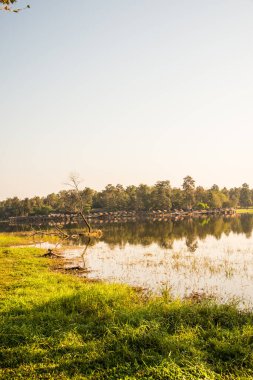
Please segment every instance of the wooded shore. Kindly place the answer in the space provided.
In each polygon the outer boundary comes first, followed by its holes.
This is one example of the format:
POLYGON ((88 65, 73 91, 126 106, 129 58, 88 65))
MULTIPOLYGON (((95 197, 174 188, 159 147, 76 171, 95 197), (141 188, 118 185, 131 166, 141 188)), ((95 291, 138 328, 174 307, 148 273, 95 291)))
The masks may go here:
MULTIPOLYGON (((224 209, 200 210, 175 210, 171 211, 165 210, 139 211, 93 211, 86 215, 88 221, 94 224, 106 223, 110 222, 113 223, 131 221, 155 221, 164 220, 162 221, 171 220, 180 220, 187 217, 195 217, 193 218, 204 217, 214 215, 233 215, 236 213, 235 209, 229 208, 224 209)), ((31 224, 38 225, 52 224, 69 225, 75 224, 79 222, 79 218, 78 214, 72 213, 63 213, 59 214, 40 215, 32 216, 25 216, 9 217, 5 222, 11 225, 31 224)))

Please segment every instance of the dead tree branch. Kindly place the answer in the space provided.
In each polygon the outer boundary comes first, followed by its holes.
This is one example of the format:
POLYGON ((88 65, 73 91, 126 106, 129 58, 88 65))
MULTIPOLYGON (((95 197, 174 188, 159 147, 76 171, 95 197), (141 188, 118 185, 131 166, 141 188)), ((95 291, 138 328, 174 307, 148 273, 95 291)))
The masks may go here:
POLYGON ((73 190, 76 198, 76 203, 75 208, 77 212, 78 215, 80 215, 86 226, 88 229, 89 234, 91 231, 91 227, 84 214, 85 205, 84 204, 79 187, 81 180, 80 180, 78 175, 73 173, 69 175, 70 183, 67 184, 72 187, 73 190))

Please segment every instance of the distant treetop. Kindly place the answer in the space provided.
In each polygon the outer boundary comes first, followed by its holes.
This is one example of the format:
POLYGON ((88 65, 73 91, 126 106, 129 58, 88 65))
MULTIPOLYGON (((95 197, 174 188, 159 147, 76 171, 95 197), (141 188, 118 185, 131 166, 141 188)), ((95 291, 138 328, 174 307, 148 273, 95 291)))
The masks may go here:
POLYGON ((15 8, 13 5, 18 1, 16 0, 0 0, 0 4, 2 4, 2 6, 0 6, 0 10, 5 11, 7 11, 17 13, 22 10, 28 8, 30 8, 30 5, 28 5, 22 8, 15 8))

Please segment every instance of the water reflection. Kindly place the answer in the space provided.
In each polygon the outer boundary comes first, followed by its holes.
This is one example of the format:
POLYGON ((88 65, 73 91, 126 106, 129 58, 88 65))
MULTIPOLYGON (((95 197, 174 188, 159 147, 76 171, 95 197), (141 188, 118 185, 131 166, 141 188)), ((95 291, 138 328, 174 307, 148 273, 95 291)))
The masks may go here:
POLYGON ((213 295, 222 302, 235 297, 241 300, 241 304, 253 306, 253 215, 246 214, 241 216, 204 218, 167 221, 138 223, 106 224, 100 227, 104 233, 101 239, 88 239, 83 236, 72 242, 73 246, 62 247, 61 251, 68 261, 68 266, 76 266, 85 269, 85 275, 89 278, 116 282, 120 282, 142 287, 155 292, 161 292, 164 288, 169 289, 174 296, 186 297, 193 293, 203 293, 213 295))
POLYGON ((145 223, 106 225, 103 229, 103 238, 99 241, 91 239, 84 252, 85 239, 81 241, 82 247, 68 248, 65 252, 65 257, 87 270, 86 276, 93 279, 100 279, 115 282, 120 282, 142 287, 155 292, 160 292, 165 288, 169 288, 174 296, 186 297, 193 293, 203 293, 212 295, 222 302, 236 297, 241 300, 240 305, 253 305, 253 215, 244 215, 240 217, 228 218, 221 217, 201 220, 188 220, 173 222, 145 223))
POLYGON ((111 224, 104 225, 102 228, 103 232, 103 236, 102 240, 108 244, 113 249, 117 244, 123 248, 126 244, 136 245, 139 244, 146 246, 156 243, 160 248, 173 249, 174 240, 185 239, 185 243, 190 252, 194 252, 198 247, 198 240, 202 240, 209 236, 213 236, 217 239, 220 239, 223 234, 228 235, 231 233, 238 234, 245 234, 247 238, 250 238, 253 230, 253 215, 241 215, 243 216, 228 217, 198 218, 188 219, 177 221, 158 222, 152 223, 137 223, 111 224))
MULTIPOLYGON (((236 234, 244 234, 247 238, 251 238, 253 227, 253 215, 246 214, 242 215, 209 217, 193 218, 188 218, 181 220, 174 220, 154 222, 142 222, 110 223, 99 226, 102 230, 103 234, 102 239, 111 248, 118 246, 123 248, 126 244, 148 246, 155 243, 161 248, 169 249, 173 249, 174 242, 183 238, 190 252, 196 251, 198 247, 198 241, 203 240, 208 236, 212 236, 219 240, 223 235, 236 234)), ((11 232, 29 231, 31 229, 34 231, 33 227, 25 225, 13 226, 5 226, 0 229, 0 231, 11 232)), ((77 244, 87 245, 87 238, 81 235, 77 244)), ((78 230, 72 227, 66 230, 69 235, 76 233, 78 236, 78 230)), ((89 245, 94 245, 100 240, 92 238, 89 242, 89 245)), ((40 228, 44 233, 45 229, 51 230, 55 227, 45 226, 40 228)), ((78 240, 73 240, 72 243, 76 244, 78 240)))

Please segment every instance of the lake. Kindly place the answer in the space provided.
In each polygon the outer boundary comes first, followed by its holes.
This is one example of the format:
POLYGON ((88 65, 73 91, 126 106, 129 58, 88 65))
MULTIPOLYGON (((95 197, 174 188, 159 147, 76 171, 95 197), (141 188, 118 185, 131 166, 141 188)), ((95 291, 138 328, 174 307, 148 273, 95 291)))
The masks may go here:
POLYGON ((239 307, 253 307, 253 215, 237 215, 232 217, 215 217, 151 223, 135 223, 107 224, 101 227, 103 234, 102 239, 91 241, 84 254, 85 241, 79 242, 79 246, 66 247, 62 250, 65 258, 67 267, 78 265, 86 270, 85 275, 91 279, 125 283, 160 294, 165 291, 169 291, 174 297, 213 297, 222 303, 232 300, 238 301, 239 307))

